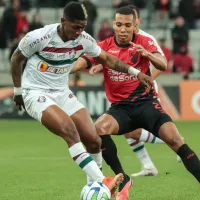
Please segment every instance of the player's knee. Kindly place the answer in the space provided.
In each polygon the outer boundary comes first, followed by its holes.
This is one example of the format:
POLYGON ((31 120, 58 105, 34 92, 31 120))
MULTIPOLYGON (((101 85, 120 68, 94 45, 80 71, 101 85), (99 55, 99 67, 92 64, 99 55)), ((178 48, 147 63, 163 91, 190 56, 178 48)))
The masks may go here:
POLYGON ((180 135, 176 134, 174 135, 173 135, 169 138, 168 143, 169 147, 170 145, 172 149, 176 152, 178 151, 178 150, 183 144, 184 143, 183 140, 180 135))
POLYGON ((101 123, 96 123, 95 126, 96 130, 98 135, 101 136, 108 134, 107 131, 108 133, 107 129, 108 131, 109 125, 107 122, 103 122, 101 123))
POLYGON ((98 135, 98 137, 96 137, 90 140, 88 140, 88 142, 86 146, 87 147, 87 151, 91 153, 99 152, 99 151, 101 147, 101 139, 98 135))

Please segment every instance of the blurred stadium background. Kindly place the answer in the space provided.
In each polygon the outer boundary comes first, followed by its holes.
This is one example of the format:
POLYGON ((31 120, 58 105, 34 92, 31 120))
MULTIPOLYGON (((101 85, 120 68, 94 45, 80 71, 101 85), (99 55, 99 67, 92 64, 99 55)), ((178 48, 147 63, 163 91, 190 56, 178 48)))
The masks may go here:
MULTIPOLYGON (((27 32, 51 23, 59 22, 63 6, 71 0, 0 0, 0 125, 1 129, 0 136, 0 177, 4 180, 0 184, 0 200, 42 199, 66 200, 78 199, 79 193, 76 188, 80 190, 85 183, 84 176, 78 168, 73 168, 74 166, 70 160, 65 161, 66 146, 50 134, 46 134, 46 130, 33 120, 26 121, 31 118, 23 111, 18 111, 12 101, 13 93, 9 58, 20 40, 27 32), (78 178, 74 180, 74 176, 67 174, 63 181, 63 173, 73 170, 78 178), (67 186, 69 180, 71 187, 67 186), (61 185, 56 185, 57 180, 61 185), (57 192, 53 191, 53 186, 57 192)), ((178 124, 182 134, 200 156, 199 142, 200 138, 199 132, 200 128, 200 44, 200 0, 80 0, 85 4, 89 15, 89 20, 86 29, 98 42, 112 33, 112 21, 116 7, 129 4, 134 4, 140 9, 142 21, 141 28, 154 36, 160 44, 169 61, 168 70, 160 75, 157 80, 159 84, 159 94, 164 108, 178 124)), ((170 198, 176 200, 184 198, 190 200, 200 200, 199 188, 194 187, 188 191, 184 189, 188 187, 195 182, 180 165, 176 163, 174 155, 164 146, 153 146, 149 144, 148 148, 160 172, 160 176, 154 179, 144 178, 136 180, 137 185, 131 194, 131 199, 166 200, 170 198), (170 176, 165 175, 169 170, 170 176), (165 193, 168 189, 172 193, 165 193), (165 158, 160 162, 161 158, 165 158)), ((110 106, 104 94, 102 74, 98 74, 94 77, 88 75, 87 70, 74 75, 70 75, 70 86, 79 99, 88 109, 94 120, 103 113, 110 106)), ((133 161, 130 166, 131 153, 124 141, 117 138, 115 142, 120 143, 119 154, 128 172, 139 170, 139 163, 133 161)), ((106 172, 111 172, 106 168, 106 172)))

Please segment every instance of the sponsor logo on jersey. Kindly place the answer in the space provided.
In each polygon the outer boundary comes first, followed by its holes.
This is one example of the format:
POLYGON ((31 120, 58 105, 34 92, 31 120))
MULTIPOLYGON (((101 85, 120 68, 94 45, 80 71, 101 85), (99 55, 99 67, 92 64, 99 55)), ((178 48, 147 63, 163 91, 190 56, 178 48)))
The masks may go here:
POLYGON ((44 41, 45 40, 49 39, 51 36, 52 35, 48 34, 36 40, 30 44, 31 49, 32 48, 37 44, 44 41))
POLYGON ((108 74, 110 78, 110 80, 111 80, 115 82, 122 82, 126 81, 135 80, 137 79, 137 77, 133 75, 128 75, 130 74, 120 72, 110 69, 108 70, 108 74))
POLYGON ((148 40, 149 45, 155 45, 154 41, 149 40, 149 42, 148 40))
POLYGON ((113 50, 111 49, 107 51, 110 53, 116 54, 119 53, 120 50, 113 50))
POLYGON ((40 96, 37 101, 40 103, 42 103, 46 102, 46 97, 44 96, 40 96))
POLYGON ((44 55, 48 57, 49 58, 53 58, 54 56, 54 54, 50 53, 45 53, 44 55))
MULTIPOLYGON (((38 66, 38 70, 41 72, 47 72, 57 74, 61 74, 68 73, 71 68, 69 67, 56 67, 50 66, 45 62, 40 62, 38 66)), ((68 66, 70 66, 69 64, 68 66)))

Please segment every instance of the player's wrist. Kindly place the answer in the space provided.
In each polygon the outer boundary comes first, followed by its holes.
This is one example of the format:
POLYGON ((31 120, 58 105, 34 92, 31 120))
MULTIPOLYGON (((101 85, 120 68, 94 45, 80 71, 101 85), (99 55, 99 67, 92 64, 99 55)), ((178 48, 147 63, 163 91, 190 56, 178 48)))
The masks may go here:
POLYGON ((22 95, 22 88, 20 87, 14 87, 14 95, 22 95))
POLYGON ((135 75, 137 77, 140 72, 141 71, 137 69, 130 66, 128 69, 128 74, 135 75))

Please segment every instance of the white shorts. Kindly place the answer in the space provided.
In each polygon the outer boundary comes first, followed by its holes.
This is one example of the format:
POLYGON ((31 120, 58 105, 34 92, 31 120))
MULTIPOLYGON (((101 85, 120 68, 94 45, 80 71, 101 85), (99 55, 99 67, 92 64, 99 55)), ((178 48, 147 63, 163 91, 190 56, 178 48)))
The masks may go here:
POLYGON ((37 120, 41 122, 42 116, 43 111, 47 109, 48 107, 52 105, 56 105, 61 109, 68 115, 70 116, 74 114, 76 112, 84 107, 78 100, 71 90, 60 91, 56 90, 34 90, 22 89, 22 94, 26 110, 28 114, 37 120))

